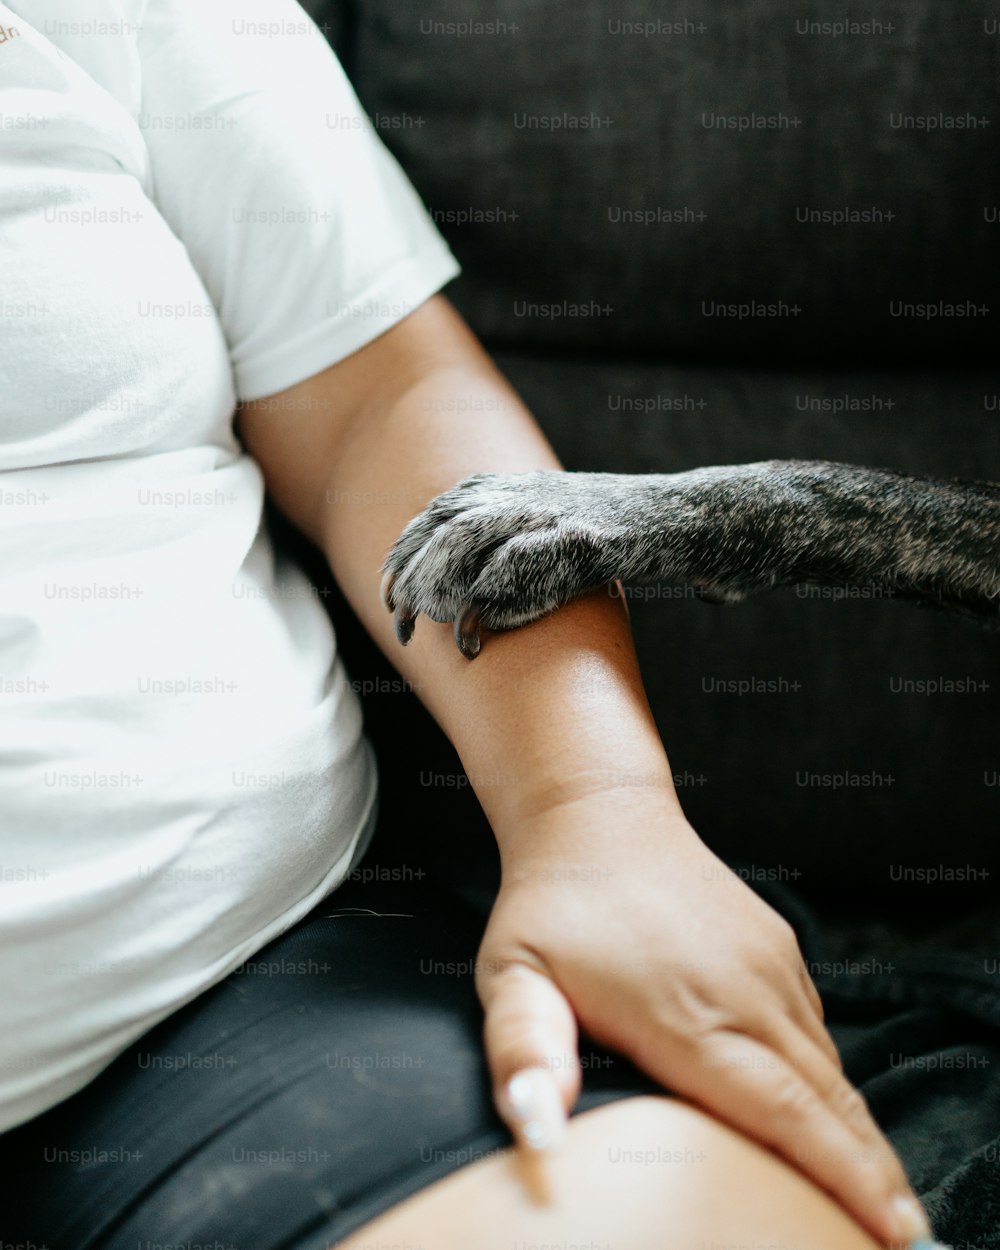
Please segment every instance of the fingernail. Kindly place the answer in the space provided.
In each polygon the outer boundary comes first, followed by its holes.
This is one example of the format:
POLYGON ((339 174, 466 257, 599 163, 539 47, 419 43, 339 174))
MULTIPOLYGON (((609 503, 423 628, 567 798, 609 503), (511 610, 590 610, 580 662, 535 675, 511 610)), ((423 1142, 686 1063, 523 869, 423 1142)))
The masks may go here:
POLYGON ((566 1113, 557 1084, 549 1072, 539 1066, 521 1069, 508 1081, 504 1089, 506 1104, 524 1142, 534 1150, 551 1150, 561 1146, 566 1136, 566 1113))
POLYGON ((917 1243, 934 1244, 933 1234, 929 1221, 923 1208, 919 1201, 910 1195, 896 1195, 892 1200, 892 1209, 897 1236, 907 1243, 917 1243))
POLYGON ((937 1241, 932 1241, 921 1239, 910 1243, 908 1250, 953 1250, 953 1248, 937 1241))

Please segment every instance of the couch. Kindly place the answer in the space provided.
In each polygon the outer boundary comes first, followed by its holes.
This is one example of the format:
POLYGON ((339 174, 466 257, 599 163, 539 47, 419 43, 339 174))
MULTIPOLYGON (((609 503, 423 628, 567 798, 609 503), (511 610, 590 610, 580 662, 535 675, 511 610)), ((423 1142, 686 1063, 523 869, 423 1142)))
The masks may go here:
MULTIPOLYGON (((379 131, 422 195, 465 270, 446 291, 532 409, 568 469, 640 473, 777 457, 830 458, 940 475, 989 478, 1000 474, 1000 380, 996 371, 1000 289, 1000 163, 996 158, 1000 40, 983 6, 884 0, 874 16, 849 23, 833 0, 793 7, 776 0, 721 6, 698 0, 516 0, 485 10, 454 0, 312 0, 306 6, 330 39, 379 131)), ((986 872, 961 894, 987 892, 1000 862, 1000 635, 933 610, 829 590, 784 589, 735 607, 710 606, 684 593, 627 588, 647 688, 690 820, 716 852, 815 893, 915 901, 935 893, 926 873, 906 882, 899 866, 971 865, 986 872)), ((385 808, 398 814, 404 857, 433 773, 458 769, 452 752, 413 696, 403 693, 341 599, 331 609, 352 676, 369 684, 364 713, 383 768, 385 808)), ((455 791, 457 822, 478 819, 472 794, 455 791)), ((441 830, 458 873, 469 850, 451 830, 441 830)))

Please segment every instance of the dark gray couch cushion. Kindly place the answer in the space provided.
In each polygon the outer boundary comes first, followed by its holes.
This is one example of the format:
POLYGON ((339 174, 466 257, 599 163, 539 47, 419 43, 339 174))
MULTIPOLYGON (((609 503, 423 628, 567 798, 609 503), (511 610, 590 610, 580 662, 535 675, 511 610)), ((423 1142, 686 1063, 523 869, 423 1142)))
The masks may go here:
POLYGON ((485 12, 458 0, 434 0, 415 6, 392 0, 360 0, 345 57, 362 99, 421 190, 467 269, 453 296, 487 342, 753 360, 920 361, 954 351, 982 362, 995 347, 1000 306, 1000 225, 988 219, 999 204, 1000 36, 990 34, 984 5, 887 0, 862 18, 881 24, 870 34, 814 34, 812 23, 843 21, 844 5, 831 0, 793 7, 781 0, 720 5, 701 0, 634 0, 624 6, 600 0, 515 0, 485 12), (964 316, 896 315, 904 304, 943 304, 967 310, 964 316), (779 306, 780 315, 716 316, 717 305, 779 306), (797 214, 861 212, 858 222, 798 221, 797 214), (479 19, 486 33, 456 34, 479 19), (640 221, 619 219, 634 212, 654 214, 640 221), (623 33, 646 24, 657 34, 623 33), (750 129, 720 127, 718 117, 750 129))
MULTIPOLYGON (((992 128, 946 133, 874 127, 887 111, 988 113, 996 101, 999 36, 987 37, 982 10, 887 0, 878 13, 896 32, 872 38, 797 35, 794 13, 778 0, 726 8, 633 2, 627 9, 590 0, 510 0, 502 19, 519 32, 462 38, 421 24, 470 19, 455 1, 433 0, 416 10, 384 0, 324 7, 313 11, 339 16, 335 43, 362 95, 467 268, 449 292, 489 343, 569 468, 645 472, 784 456, 831 458, 944 475, 995 478, 1000 472, 1000 383, 995 372, 929 370, 957 340, 993 366, 995 318, 904 324, 882 316, 889 295, 941 299, 996 291, 999 227, 983 209, 1000 201, 992 128), (776 286, 811 310, 808 318, 725 322, 690 315, 705 292, 763 299, 776 286), (810 127, 737 133, 698 129, 700 109, 770 111, 795 107, 810 127), (890 202, 894 222, 821 227, 794 223, 794 207, 890 202), (622 119, 604 130, 551 133, 514 128, 513 112, 592 110, 622 119), (650 227, 610 222, 606 209, 628 204, 705 207, 706 220, 650 227), (606 300, 616 311, 606 319, 516 317, 515 300, 606 300), (708 29, 672 37, 612 36, 608 20, 701 20, 708 29), (458 223, 446 214, 507 207, 518 219, 458 223), (739 355, 780 367, 735 368, 739 355)), ((689 815, 708 842, 729 855, 807 874, 809 883, 886 889, 897 855, 913 866, 970 863, 1000 871, 1000 848, 992 838, 1000 796, 1000 639, 960 620, 902 604, 803 597, 790 590, 724 609, 668 594, 630 601, 643 672, 689 815), (900 682, 968 681, 965 693, 905 693, 900 682), (724 682, 759 683, 752 693, 731 693, 724 682)), ((403 716, 400 697, 367 701, 366 715, 397 786, 416 795, 433 733, 403 716)), ((824 0, 809 8, 814 20, 844 16, 824 0)))
MULTIPOLYGON (((972 862, 1000 875, 1000 845, 993 836, 1000 800, 1000 635, 934 610, 882 600, 834 599, 819 588, 780 591, 729 608, 709 605, 672 589, 631 592, 629 602, 647 690, 679 781, 684 808, 708 843, 721 852, 803 872, 807 882, 886 888, 892 864, 930 865, 972 862), (968 687, 962 692, 933 693, 937 678, 968 687), (833 844, 844 851, 834 864, 828 852, 833 844)), ((553 360, 503 351, 496 359, 532 408, 568 468, 631 472, 665 471, 772 457, 825 457, 945 475, 983 477, 1000 463, 1000 423, 983 406, 999 403, 995 373, 924 374, 742 370, 553 360)))

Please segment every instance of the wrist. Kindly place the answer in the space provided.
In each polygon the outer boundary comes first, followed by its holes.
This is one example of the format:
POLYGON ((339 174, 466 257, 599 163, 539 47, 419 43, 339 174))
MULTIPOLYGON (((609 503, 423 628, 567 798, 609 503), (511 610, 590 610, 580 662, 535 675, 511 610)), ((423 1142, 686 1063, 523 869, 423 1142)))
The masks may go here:
POLYGON ((609 770, 594 770, 559 784, 550 800, 527 805, 514 814, 491 820, 504 871, 528 864, 552 863, 600 866, 625 854, 648 852, 661 854, 678 840, 699 839, 683 813, 669 772, 660 769, 619 771, 609 770))

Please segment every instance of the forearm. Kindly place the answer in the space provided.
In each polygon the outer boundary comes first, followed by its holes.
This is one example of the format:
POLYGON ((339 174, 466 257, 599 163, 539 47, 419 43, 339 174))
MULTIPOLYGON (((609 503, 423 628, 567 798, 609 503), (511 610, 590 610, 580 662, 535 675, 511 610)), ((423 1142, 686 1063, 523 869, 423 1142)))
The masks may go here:
POLYGON ((331 469, 321 519, 321 546, 342 589, 370 633, 418 694, 454 744, 498 837, 512 836, 525 818, 547 807, 600 791, 623 792, 631 802, 648 801, 679 817, 669 766, 643 691, 623 599, 603 591, 586 596, 524 630, 496 636, 474 665, 456 651, 450 626, 421 618, 409 646, 400 646, 379 596, 380 568, 386 552, 405 525, 434 496, 472 472, 560 468, 552 450, 510 387, 487 365, 459 364, 435 370, 416 381, 391 403, 352 426, 331 469))
POLYGON ((434 497, 474 472, 512 473, 561 467, 535 422, 446 298, 436 296, 359 351, 280 393, 241 405, 236 426, 247 448, 259 461, 272 500, 323 553, 356 614, 452 740, 504 851, 519 839, 530 844, 543 836, 554 847, 561 837, 545 812, 572 803, 579 814, 581 846, 592 835, 612 839, 624 809, 656 818, 631 823, 636 827, 684 826, 667 759, 643 691, 623 599, 601 590, 584 596, 525 629, 491 637, 488 651, 471 665, 454 646, 451 626, 420 617, 409 646, 401 647, 380 596, 382 562, 403 528, 434 497))

